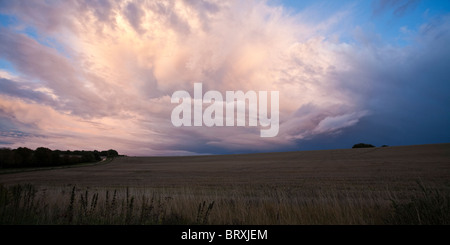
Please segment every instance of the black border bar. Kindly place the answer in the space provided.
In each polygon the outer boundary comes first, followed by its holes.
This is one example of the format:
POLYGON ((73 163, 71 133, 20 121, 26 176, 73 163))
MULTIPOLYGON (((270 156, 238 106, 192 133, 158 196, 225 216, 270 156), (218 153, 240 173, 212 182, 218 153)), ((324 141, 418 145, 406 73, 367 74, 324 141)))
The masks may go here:
POLYGON ((449 226, 318 226, 260 226, 256 225, 244 226, 217 226, 213 225, 209 226, 112 226, 47 226, 35 225, 31 226, 13 225, 2 225, 0 229, 0 235, 6 241, 9 237, 12 241, 23 242, 51 241, 60 242, 78 242, 82 243, 101 242, 101 244, 123 242, 127 244, 141 243, 148 244, 265 244, 308 244, 312 241, 319 244, 340 242, 360 244, 372 243, 411 242, 448 240, 449 226), (214 239, 194 239, 194 233, 199 234, 214 233, 214 239), (191 239, 182 239, 184 232, 190 232, 191 239), (230 233, 237 235, 230 240, 230 233))

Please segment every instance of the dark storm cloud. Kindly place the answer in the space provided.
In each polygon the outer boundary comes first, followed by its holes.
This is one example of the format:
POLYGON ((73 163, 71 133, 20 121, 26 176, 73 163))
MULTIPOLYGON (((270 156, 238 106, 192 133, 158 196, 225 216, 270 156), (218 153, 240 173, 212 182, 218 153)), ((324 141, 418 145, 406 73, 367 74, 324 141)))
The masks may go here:
POLYGON ((355 83, 348 83, 347 88, 360 97, 359 101, 370 113, 353 127, 344 129, 340 135, 335 135, 328 138, 320 136, 308 142, 298 142, 306 149, 312 149, 320 147, 337 148, 345 144, 349 147, 353 144, 365 141, 379 146, 383 144, 396 145, 434 143, 448 142, 450 138, 450 131, 448 127, 450 123, 450 70, 448 66, 450 62, 450 16, 444 16, 429 23, 422 25, 413 38, 416 45, 396 48, 381 44, 370 45, 370 52, 360 52, 360 55, 347 55, 355 71, 348 73, 341 73, 337 76, 346 81, 355 81, 355 83))

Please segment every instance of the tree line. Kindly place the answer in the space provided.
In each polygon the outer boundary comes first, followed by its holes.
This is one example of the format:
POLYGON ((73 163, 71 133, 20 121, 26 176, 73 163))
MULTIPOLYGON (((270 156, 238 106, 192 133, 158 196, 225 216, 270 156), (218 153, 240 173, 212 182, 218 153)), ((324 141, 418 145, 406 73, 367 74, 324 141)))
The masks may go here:
POLYGON ((118 152, 112 149, 105 151, 81 151, 77 150, 73 151, 68 150, 64 151, 58 150, 53 150, 43 147, 39 147, 34 150, 24 147, 20 147, 16 149, 2 148, 0 150, 0 168, 10 168, 33 167, 38 167, 57 166, 73 164, 93 162, 100 161, 104 157, 114 157, 119 156, 118 152))
MULTIPOLYGON (((365 143, 360 143, 353 145, 352 149, 353 148, 371 148, 375 147, 374 145, 365 143)), ((388 145, 383 145, 380 147, 388 147, 388 145)))

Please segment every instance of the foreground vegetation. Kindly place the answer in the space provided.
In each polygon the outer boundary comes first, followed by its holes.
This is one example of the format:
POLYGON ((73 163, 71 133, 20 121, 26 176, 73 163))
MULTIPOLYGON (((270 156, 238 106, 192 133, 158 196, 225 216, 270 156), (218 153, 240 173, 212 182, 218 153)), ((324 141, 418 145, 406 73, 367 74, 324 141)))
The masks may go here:
POLYGON ((74 186, 61 188, 39 188, 26 184, 27 185, 0 186, 0 224, 198 224, 360 224, 450 224, 450 197, 448 189, 440 190, 419 184, 413 188, 408 196, 402 196, 387 190, 383 192, 368 191, 355 193, 351 191, 308 191, 258 188, 242 188, 230 190, 162 189, 121 188, 115 189, 78 188, 74 186))

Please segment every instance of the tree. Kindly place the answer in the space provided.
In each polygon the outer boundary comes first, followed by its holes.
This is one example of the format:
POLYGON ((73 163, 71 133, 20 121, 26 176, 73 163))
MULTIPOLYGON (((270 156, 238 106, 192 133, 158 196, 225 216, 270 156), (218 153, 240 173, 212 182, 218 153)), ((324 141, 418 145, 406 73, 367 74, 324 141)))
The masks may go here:
POLYGON ((52 151, 49 149, 44 147, 40 147, 35 150, 34 159, 34 163, 38 166, 47 166, 52 165, 52 151))
POLYGON ((9 167, 13 166, 14 162, 13 155, 13 151, 9 148, 1 148, 0 151, 0 167, 3 168, 9 167))
POLYGON ((32 160, 33 152, 34 151, 30 149, 25 147, 20 147, 15 150, 14 149, 15 160, 15 164, 19 166, 25 166, 30 165, 30 164, 32 160))
POLYGON ((107 151, 108 157, 117 157, 119 155, 117 151, 112 149, 111 149, 107 151))
POLYGON ((352 149, 353 148, 369 148, 376 147, 370 144, 363 143, 360 143, 353 145, 352 149))
POLYGON ((81 158, 81 161, 79 162, 93 162, 95 159, 93 154, 83 154, 81 158))
POLYGON ((100 161, 101 160, 100 153, 99 151, 95 150, 94 149, 93 155, 94 153, 94 157, 96 161, 100 161))
POLYGON ((40 147, 33 151, 31 149, 24 147, 20 147, 16 149, 0 148, 0 168, 29 167, 54 166, 63 165, 100 161, 102 156, 109 157, 115 157, 119 156, 118 152, 112 149, 100 152, 96 150, 92 151, 79 150, 71 151, 52 150, 44 147, 40 147))

